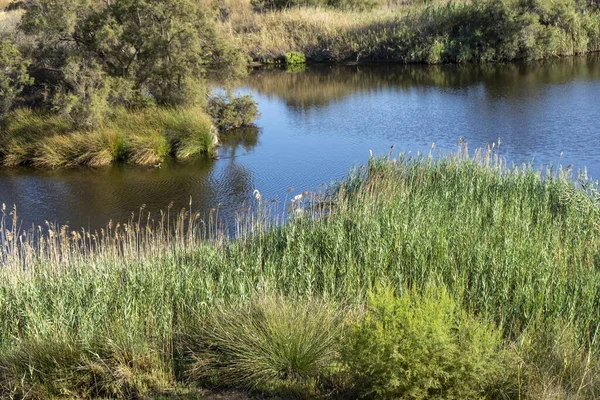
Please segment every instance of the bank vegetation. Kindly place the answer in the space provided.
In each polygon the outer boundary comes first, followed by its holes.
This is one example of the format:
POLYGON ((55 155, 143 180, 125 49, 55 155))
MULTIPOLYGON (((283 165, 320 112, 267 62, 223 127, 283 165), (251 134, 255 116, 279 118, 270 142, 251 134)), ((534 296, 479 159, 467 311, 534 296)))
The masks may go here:
POLYGON ((600 287, 598 210, 598 187, 583 174, 573 183, 570 170, 537 170, 529 166, 509 166, 489 148, 469 158, 465 147, 455 154, 437 158, 421 155, 374 158, 324 194, 294 197, 288 224, 278 224, 268 201, 255 192, 257 212, 240 221, 236 237, 224 236, 212 214, 204 218, 189 210, 174 216, 170 209, 159 220, 141 216, 124 225, 111 224, 99 232, 77 231, 50 225, 20 232, 16 213, 4 207, 0 240, 0 395, 4 398, 159 398, 207 391, 233 390, 261 398, 536 399, 592 399, 600 397, 600 348, 598 341, 600 287))

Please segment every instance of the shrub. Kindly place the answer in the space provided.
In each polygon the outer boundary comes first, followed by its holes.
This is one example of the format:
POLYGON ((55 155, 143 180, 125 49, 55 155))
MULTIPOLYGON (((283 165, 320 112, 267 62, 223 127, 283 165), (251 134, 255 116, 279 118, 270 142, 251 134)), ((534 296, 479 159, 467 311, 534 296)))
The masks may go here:
POLYGON ((306 60, 306 59, 303 53, 297 52, 289 52, 285 54, 285 61, 286 65, 291 66, 305 64, 306 60))
POLYGON ((209 99, 207 110, 208 114, 212 117, 216 127, 221 131, 248 126, 252 124, 259 115, 259 113, 256 101, 250 95, 234 96, 228 94, 225 96, 214 96, 209 99))
POLYGON ((25 85, 32 83, 27 71, 29 63, 10 41, 0 39, 0 119, 4 119, 12 107, 15 100, 21 93, 25 85))
POLYGON ((292 300, 281 297, 272 296, 261 298, 251 303, 239 305, 223 305, 209 311, 206 324, 199 333, 195 335, 193 348, 199 349, 198 344, 205 349, 193 352, 194 363, 189 374, 194 380, 211 381, 223 385, 255 389, 268 392, 284 392, 299 394, 306 390, 310 390, 318 379, 328 375, 337 355, 337 340, 340 330, 340 313, 323 301, 314 299, 292 300))
POLYGON ((488 393, 503 368, 500 333, 490 326, 467 314, 445 292, 435 293, 430 289, 423 295, 408 292, 398 297, 390 288, 377 290, 369 299, 367 317, 352 328, 343 351, 342 358, 350 379, 359 396, 366 397, 410 399, 456 399, 479 398, 488 393))

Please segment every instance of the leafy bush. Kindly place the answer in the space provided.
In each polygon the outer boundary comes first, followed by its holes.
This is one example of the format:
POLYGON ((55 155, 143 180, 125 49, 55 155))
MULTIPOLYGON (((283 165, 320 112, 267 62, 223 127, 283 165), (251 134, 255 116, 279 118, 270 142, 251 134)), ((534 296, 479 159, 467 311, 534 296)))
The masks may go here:
POLYGON ((408 293, 398 296, 389 288, 379 290, 369 298, 367 318, 355 324, 347 339, 342 358, 350 379, 359 396, 381 398, 416 399, 456 399, 479 398, 488 394, 496 379, 503 369, 500 333, 490 326, 467 314, 445 292, 435 293, 431 290, 423 295, 408 293))
POLYGON ((229 94, 225 96, 219 95, 211 97, 208 103, 207 110, 208 114, 212 117, 216 127, 222 131, 248 126, 252 124, 259 115, 259 113, 256 101, 250 95, 236 96, 229 94))
POLYGON ((239 305, 222 305, 209 311, 206 324, 194 337, 192 348, 198 349, 192 353, 195 361, 189 372, 193 380, 209 381, 218 384, 236 387, 250 388, 273 393, 282 391, 296 395, 311 389, 319 377, 327 376, 337 356, 337 342, 340 331, 340 313, 323 301, 312 299, 293 301, 287 298, 270 296, 259 299, 251 303, 239 305))
POLYGON ((109 2, 92 2, 85 0, 41 0, 36 2, 21 2, 24 12, 20 29, 36 41, 36 46, 32 50, 31 72, 39 84, 31 90, 50 100, 52 108, 73 118, 76 125, 84 127, 97 126, 107 114, 106 110, 119 106, 134 108, 147 105, 176 106, 205 104, 204 71, 211 66, 231 66, 231 70, 240 69, 240 54, 217 37, 214 23, 199 4, 191 0, 153 1, 137 0, 116 0, 109 2), (45 97, 36 92, 51 91, 45 97))
POLYGON ((303 53, 297 52, 289 52, 285 54, 285 64, 289 66, 299 65, 304 64, 306 63, 306 59, 303 53))
POLYGON ((24 86, 33 83, 28 74, 27 69, 29 63, 9 40, 0 40, 0 118, 5 118, 11 109, 16 98, 20 95, 24 86))

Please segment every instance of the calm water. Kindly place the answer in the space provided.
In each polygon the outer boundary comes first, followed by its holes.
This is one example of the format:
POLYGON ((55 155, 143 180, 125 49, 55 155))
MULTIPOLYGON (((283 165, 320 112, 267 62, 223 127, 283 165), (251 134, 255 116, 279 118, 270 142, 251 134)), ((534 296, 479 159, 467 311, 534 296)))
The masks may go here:
POLYGON ((84 168, 50 171, 23 169, 0 169, 0 203, 15 204, 24 227, 49 221, 77 227, 97 229, 111 220, 124 220, 145 204, 145 210, 155 213, 173 203, 176 209, 186 206, 192 196, 195 209, 205 213, 217 207, 221 217, 231 220, 237 211, 252 204, 252 191, 257 188, 266 199, 285 202, 289 187, 294 189, 291 196, 343 177, 351 167, 366 162, 370 150, 377 154, 387 153, 393 144, 396 150, 428 151, 434 141, 439 152, 455 149, 460 138, 466 139, 471 149, 501 139, 501 151, 511 162, 531 162, 540 166, 559 162, 587 168, 592 177, 600 177, 600 58, 572 59, 525 65, 413 67, 387 66, 311 67, 304 72, 261 71, 251 75, 240 89, 254 94, 262 114, 257 129, 225 138, 220 161, 200 160, 155 168, 122 166, 99 169, 84 168))

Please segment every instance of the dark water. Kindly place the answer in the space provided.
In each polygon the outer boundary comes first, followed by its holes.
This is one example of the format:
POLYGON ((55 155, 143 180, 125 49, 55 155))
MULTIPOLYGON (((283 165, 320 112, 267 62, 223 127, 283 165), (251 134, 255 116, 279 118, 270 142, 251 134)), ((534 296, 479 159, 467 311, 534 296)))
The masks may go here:
POLYGON ((587 167, 591 177, 600 177, 600 58, 591 57, 523 65, 465 66, 364 66, 310 67, 305 72, 259 71, 248 78, 241 90, 253 92, 263 115, 258 122, 259 129, 224 138, 220 161, 200 160, 155 168, 123 166, 100 169, 85 168, 49 171, 22 169, 0 169, 0 203, 16 204, 23 225, 39 224, 47 220, 76 227, 99 228, 110 220, 124 220, 144 204, 146 211, 156 212, 173 202, 175 210, 186 206, 192 196, 195 209, 203 213, 217 207, 222 218, 231 219, 237 211, 252 204, 254 188, 266 199, 278 199, 283 204, 288 197, 344 176, 351 167, 366 162, 370 149, 376 154, 386 154, 393 144, 398 151, 428 151, 434 141, 439 152, 455 149, 460 138, 466 139, 472 149, 501 139, 501 151, 512 163, 532 162, 537 165, 574 163, 575 168, 587 167))

